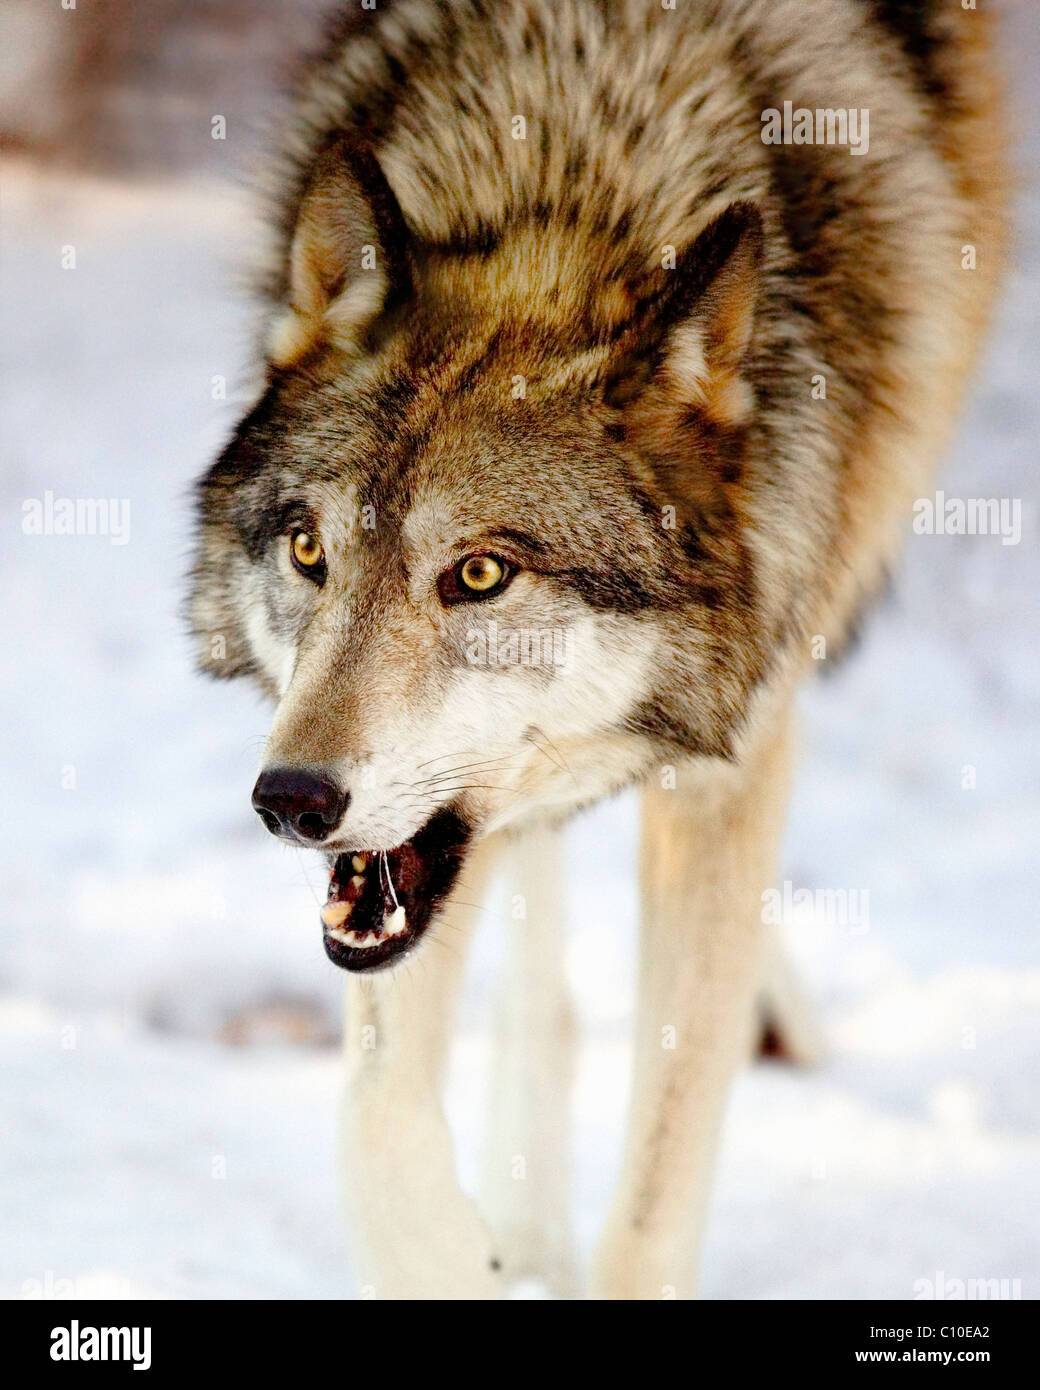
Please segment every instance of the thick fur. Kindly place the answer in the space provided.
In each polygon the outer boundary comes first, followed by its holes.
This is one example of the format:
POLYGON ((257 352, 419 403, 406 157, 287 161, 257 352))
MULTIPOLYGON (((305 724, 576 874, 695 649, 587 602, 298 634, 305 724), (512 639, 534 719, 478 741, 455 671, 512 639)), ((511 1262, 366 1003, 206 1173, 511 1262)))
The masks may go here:
MULTIPOLYGON (((593 1281, 604 1297, 690 1292, 693 1242, 680 1213, 703 1194, 726 1082, 741 1051, 762 961, 754 904, 769 881, 781 819, 790 699, 821 637, 832 659, 883 578, 947 437, 992 297, 1003 248, 1002 127, 982 16, 950 0, 679 0, 674 11, 644 0, 403 0, 349 17, 304 82, 277 171, 268 294, 267 388, 201 486, 192 612, 202 668, 218 676, 250 675, 279 703, 265 761, 329 769, 352 793, 331 847, 393 848, 449 802, 460 807, 478 843, 547 823, 630 782, 646 782, 647 939, 635 1108, 624 1180, 593 1281), (869 110, 870 148, 762 143, 762 111, 784 105, 869 110), (474 666, 467 653, 474 629, 493 619, 504 629, 571 633, 571 669, 474 666), (467 553, 489 549, 509 560, 517 577, 493 602, 444 604, 439 579, 467 553), (295 526, 321 536, 329 573, 320 589, 292 569, 287 538, 295 526), (712 1035, 691 1023, 679 1057, 652 1044, 660 1027, 688 1016, 695 989, 712 1035)), ((508 1219, 526 1230, 523 1258, 496 1253, 458 1197, 436 1190, 459 1238, 412 1210, 404 1178, 372 1287, 395 1296, 492 1296, 500 1286, 487 1264, 530 1272, 528 1212, 508 1219), (431 1244, 413 1279, 393 1232, 431 1244)), ((395 1086, 407 1084, 406 1048, 376 1060, 352 1053, 358 1100, 346 1132, 365 1131, 395 1086)), ((446 1010, 452 989, 430 986, 425 1007, 446 1010)), ((424 1123, 439 1136, 436 1103, 423 1092, 424 1123)))

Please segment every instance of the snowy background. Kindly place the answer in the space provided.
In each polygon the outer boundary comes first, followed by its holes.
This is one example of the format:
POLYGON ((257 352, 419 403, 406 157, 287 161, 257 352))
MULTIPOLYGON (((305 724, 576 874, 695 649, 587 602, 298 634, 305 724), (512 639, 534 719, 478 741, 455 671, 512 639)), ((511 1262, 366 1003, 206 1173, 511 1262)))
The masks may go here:
MULTIPOLYGON (((197 169, 126 174, 41 160, 30 136, 4 173, 3 288, 3 805, 0 991, 4 1144, 0 1158, 0 1291, 10 1298, 65 1293, 170 1297, 344 1297, 352 1287, 333 1168, 340 977, 322 955, 316 908, 324 880, 317 857, 278 848, 247 801, 268 715, 247 690, 195 678, 178 615, 188 543, 187 489, 233 423, 248 368, 250 319, 233 281, 241 250, 241 192, 214 159, 206 117, 197 169), (23 502, 53 495, 130 499, 130 540, 23 535, 23 502), (215 376, 227 378, 229 401, 211 399, 215 376), (75 247, 76 269, 60 268, 65 246, 75 247)), ((1013 547, 994 537, 911 537, 896 587, 854 660, 805 696, 804 746, 781 876, 797 886, 869 890, 869 930, 829 925, 804 911, 785 931, 819 1004, 830 1055, 815 1072, 762 1063, 743 1074, 732 1100, 704 1267, 706 1297, 910 1298, 918 1279, 1018 1278, 1024 1297, 1036 1297, 1040 1199, 1036 828, 1040 788, 1035 453, 1040 434, 1038 192, 1023 185, 1015 262, 982 373, 941 483, 949 495, 1023 498, 1023 540, 1013 547)), ((634 952, 634 805, 625 797, 575 823, 569 960, 585 1029, 579 1085, 575 1216, 586 1253, 605 1207, 620 1144, 634 952)), ((473 960, 449 1097, 465 1181, 475 1180, 501 930, 490 912, 473 960)), ((1040 152, 1028 81, 1040 58, 1040 27, 1025 2, 1010 6, 1007 44, 1025 152, 1040 152)), ((234 121, 221 159, 236 161, 234 121)))

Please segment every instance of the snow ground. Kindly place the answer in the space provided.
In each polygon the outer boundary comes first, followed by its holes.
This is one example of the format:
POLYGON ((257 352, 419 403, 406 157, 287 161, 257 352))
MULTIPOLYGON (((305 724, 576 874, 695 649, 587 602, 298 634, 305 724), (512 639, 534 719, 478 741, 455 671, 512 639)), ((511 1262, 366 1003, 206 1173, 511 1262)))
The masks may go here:
MULTIPOLYGON (((212 376, 244 381, 249 323, 228 274, 240 239, 236 195, 209 183, 130 186, 11 167, 7 175, 4 262, 5 433, 3 586, 6 642, 0 698, 5 738, 0 1044, 4 1052, 0 1291, 11 1297, 68 1292, 176 1297, 341 1297, 349 1288, 349 1258, 338 1220, 332 1163, 339 977, 325 962, 315 924, 320 865, 270 842, 247 803, 266 713, 247 691, 194 678, 177 616, 188 537, 186 490, 234 418, 235 405, 210 400, 212 376), (129 498, 131 541, 23 536, 22 503, 45 494, 129 498), (59 268, 63 246, 76 246, 76 271, 59 268)), ((1040 799, 1035 442, 1040 436, 1035 326, 1040 316, 1040 256, 1021 244, 982 377, 941 484, 949 495, 1024 498, 1024 539, 1006 548, 994 537, 912 537, 894 594, 869 628, 859 656, 805 697, 805 745, 782 873, 798 887, 869 889, 869 928, 829 926, 806 909, 785 930, 818 1000, 832 1052, 814 1073, 762 1064, 741 1077, 731 1107, 705 1262, 706 1297, 904 1298, 934 1276, 1020 1279, 1024 1297, 1036 1297, 1040 1145, 1036 1127, 1040 1017, 1035 830, 1040 799), (962 789, 964 766, 976 768, 977 788, 962 789)), ((575 823, 569 959, 586 1030, 579 1090, 575 1215, 586 1252, 607 1199, 621 1128, 634 945, 633 802, 624 797, 575 823)), ((450 1097, 465 1180, 474 1178, 499 937, 490 919, 471 970, 450 1097)), ((1021 225, 1040 225, 1040 199, 1025 191, 1021 225)))

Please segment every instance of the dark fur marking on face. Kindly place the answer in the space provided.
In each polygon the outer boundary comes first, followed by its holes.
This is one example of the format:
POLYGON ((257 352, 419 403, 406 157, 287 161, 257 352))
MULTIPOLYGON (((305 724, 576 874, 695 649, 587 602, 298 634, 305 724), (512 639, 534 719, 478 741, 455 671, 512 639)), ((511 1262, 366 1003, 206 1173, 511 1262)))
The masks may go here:
POLYGON ((572 587, 589 606, 599 611, 633 615, 660 605, 660 595, 645 585, 636 576, 617 569, 604 573, 581 565, 553 572, 551 577, 572 587))
POLYGON ((494 537, 511 542, 521 550, 535 557, 545 555, 549 548, 540 540, 529 532, 514 528, 495 528, 494 537))
POLYGON ((198 482, 199 499, 204 499, 217 489, 231 489, 255 478, 267 462, 266 437, 278 413, 279 396, 276 384, 270 384, 252 410, 236 425, 230 439, 213 464, 198 482))

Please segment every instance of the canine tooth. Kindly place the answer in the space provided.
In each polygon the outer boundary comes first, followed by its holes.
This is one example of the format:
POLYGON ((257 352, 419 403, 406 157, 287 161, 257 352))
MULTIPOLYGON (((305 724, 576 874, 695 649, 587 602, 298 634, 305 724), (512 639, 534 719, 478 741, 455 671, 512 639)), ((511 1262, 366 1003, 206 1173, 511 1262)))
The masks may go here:
POLYGON ((365 884, 365 878, 360 874, 356 874, 351 878, 350 883, 352 887, 359 890, 364 888, 365 884))
POLYGON ((357 874, 363 874, 367 866, 367 860, 365 856, 359 854, 352 857, 352 866, 357 874))
POLYGON ((321 910, 321 919, 327 928, 339 928, 350 915, 353 909, 353 904, 343 901, 330 901, 321 910))
POLYGON ((405 908, 399 905, 384 923, 384 929, 387 934, 393 936, 397 936, 407 931, 407 921, 405 908))

